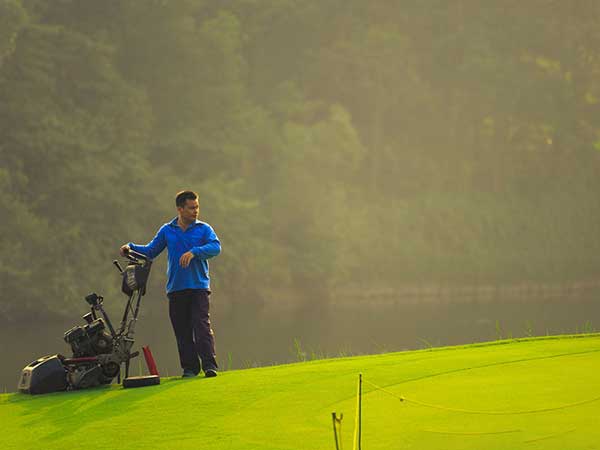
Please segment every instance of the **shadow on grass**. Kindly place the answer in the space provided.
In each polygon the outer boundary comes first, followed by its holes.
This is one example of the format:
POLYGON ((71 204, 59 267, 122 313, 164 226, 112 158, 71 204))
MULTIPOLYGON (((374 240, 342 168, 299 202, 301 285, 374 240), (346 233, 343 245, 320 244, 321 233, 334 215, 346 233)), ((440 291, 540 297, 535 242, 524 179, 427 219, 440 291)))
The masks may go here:
POLYGON ((135 405, 141 401, 146 401, 151 397, 187 383, 192 380, 182 380, 177 378, 161 379, 161 385, 138 388, 123 389, 120 385, 103 386, 79 391, 60 392, 36 396, 29 396, 25 394, 12 394, 5 400, 5 404, 18 404, 23 416, 30 416, 30 420, 26 421, 25 427, 39 430, 48 425, 54 430, 49 433, 38 437, 51 441, 60 440, 80 430, 82 424, 101 422, 130 413, 135 405))

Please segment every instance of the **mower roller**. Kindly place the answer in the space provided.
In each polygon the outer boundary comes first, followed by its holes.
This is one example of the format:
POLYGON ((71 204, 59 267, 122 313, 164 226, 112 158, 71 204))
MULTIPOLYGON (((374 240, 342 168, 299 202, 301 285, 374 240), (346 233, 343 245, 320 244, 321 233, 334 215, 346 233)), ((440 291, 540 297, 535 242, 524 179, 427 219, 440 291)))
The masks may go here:
POLYGON ((160 379, 149 348, 144 347, 144 356, 152 374, 148 376, 129 377, 129 368, 131 359, 139 355, 138 351, 132 352, 135 328, 142 298, 146 292, 146 286, 153 260, 130 249, 126 256, 127 264, 124 270, 117 260, 112 261, 122 275, 121 291, 128 297, 120 325, 115 329, 103 306, 103 297, 95 293, 88 294, 85 298, 90 307, 90 312, 84 315, 85 325, 74 327, 64 333, 64 341, 71 346, 72 356, 66 357, 60 354, 48 355, 35 360, 23 369, 17 389, 21 392, 31 394, 42 394, 51 392, 82 389, 111 383, 116 376, 120 382, 122 365, 125 370, 123 387, 138 387, 160 384, 160 379))

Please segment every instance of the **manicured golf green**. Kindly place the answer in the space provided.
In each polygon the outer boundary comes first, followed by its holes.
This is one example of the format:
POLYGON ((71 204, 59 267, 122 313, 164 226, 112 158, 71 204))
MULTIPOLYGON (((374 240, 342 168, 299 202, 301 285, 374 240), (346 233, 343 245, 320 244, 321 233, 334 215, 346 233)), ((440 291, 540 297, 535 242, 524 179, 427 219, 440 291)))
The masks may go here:
POLYGON ((334 449, 331 412, 344 413, 341 432, 344 449, 352 449, 358 373, 363 373, 362 422, 362 448, 366 450, 381 449, 487 449, 519 449, 570 450, 598 448, 600 440, 600 334, 493 342, 467 346, 308 362, 281 366, 225 372, 212 379, 163 379, 161 386, 125 390, 118 386, 38 396, 11 394, 0 395, 0 449, 25 449, 62 450, 68 448, 105 449, 212 449, 334 449))

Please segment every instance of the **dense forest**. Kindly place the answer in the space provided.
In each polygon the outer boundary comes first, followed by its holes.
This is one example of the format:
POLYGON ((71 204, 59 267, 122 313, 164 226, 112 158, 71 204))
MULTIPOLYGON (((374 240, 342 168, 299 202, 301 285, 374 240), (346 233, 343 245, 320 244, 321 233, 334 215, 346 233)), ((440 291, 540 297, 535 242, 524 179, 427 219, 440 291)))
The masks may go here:
MULTIPOLYGON (((201 218, 215 227, 224 250, 211 267, 220 302, 324 302, 340 288, 363 290, 379 286, 511 284, 525 281, 564 282, 594 278, 600 267, 600 3, 593 0, 416 1, 372 2, 361 0, 53 0, 0 0, 0 315, 12 321, 34 310, 61 315, 69 303, 94 289, 117 293, 116 271, 110 263, 123 242, 147 243, 161 224, 175 216, 174 194, 189 188, 200 194, 201 218)), ((164 276, 159 272, 152 278, 156 292, 164 290, 164 276)))

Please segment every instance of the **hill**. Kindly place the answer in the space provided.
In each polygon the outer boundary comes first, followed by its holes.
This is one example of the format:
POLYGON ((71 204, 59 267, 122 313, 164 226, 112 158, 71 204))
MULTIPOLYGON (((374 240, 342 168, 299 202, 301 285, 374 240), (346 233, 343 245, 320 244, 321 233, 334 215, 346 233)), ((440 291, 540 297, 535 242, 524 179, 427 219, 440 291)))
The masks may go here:
POLYGON ((363 373, 362 424, 362 442, 365 449, 572 449, 596 448, 600 435, 596 422, 600 406, 600 334, 495 341, 490 343, 318 361, 226 372, 213 379, 163 379, 161 386, 126 390, 117 385, 78 392, 58 393, 32 397, 14 393, 0 395, 1 448, 5 450, 85 448, 92 449, 334 449, 331 412, 343 413, 342 438, 344 449, 352 448, 358 374, 363 373))

